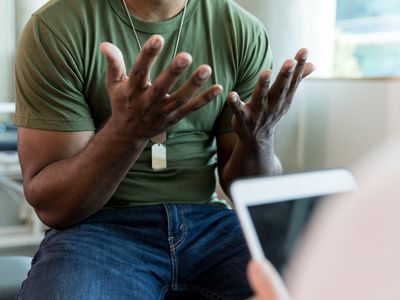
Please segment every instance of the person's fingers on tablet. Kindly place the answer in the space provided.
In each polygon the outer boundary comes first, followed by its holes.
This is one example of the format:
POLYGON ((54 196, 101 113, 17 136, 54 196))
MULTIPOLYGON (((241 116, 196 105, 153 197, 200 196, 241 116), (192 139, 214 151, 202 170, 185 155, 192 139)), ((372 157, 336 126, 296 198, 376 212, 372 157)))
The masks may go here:
POLYGON ((248 270, 247 268, 249 282, 252 288, 255 293, 255 298, 261 300, 292 300, 284 284, 282 279, 270 262, 266 261, 257 261, 251 260, 248 265, 248 270))

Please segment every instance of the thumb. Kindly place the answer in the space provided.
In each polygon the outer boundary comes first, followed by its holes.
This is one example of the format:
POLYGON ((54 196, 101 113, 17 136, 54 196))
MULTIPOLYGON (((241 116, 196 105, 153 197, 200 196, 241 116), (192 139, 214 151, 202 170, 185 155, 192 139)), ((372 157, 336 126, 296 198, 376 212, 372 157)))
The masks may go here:
POLYGON ((107 61, 107 65, 106 84, 108 88, 113 84, 120 81, 125 78, 127 78, 126 73, 126 69, 125 64, 122 53, 119 48, 112 44, 107 42, 100 43, 100 50, 104 56, 107 61))
POLYGON ((239 95, 235 92, 231 92, 228 96, 228 103, 230 106, 232 110, 232 111, 240 123, 244 122, 245 114, 245 105, 241 100, 239 95))

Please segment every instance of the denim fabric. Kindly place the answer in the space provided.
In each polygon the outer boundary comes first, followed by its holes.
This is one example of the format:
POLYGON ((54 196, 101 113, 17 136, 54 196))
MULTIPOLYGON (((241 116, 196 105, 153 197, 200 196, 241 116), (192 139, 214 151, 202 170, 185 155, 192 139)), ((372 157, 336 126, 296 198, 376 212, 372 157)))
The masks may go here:
POLYGON ((64 230, 52 230, 47 233, 32 262, 32 267, 21 288, 18 299, 139 299, 244 299, 250 296, 251 292, 246 279, 246 266, 249 259, 248 251, 235 213, 228 209, 211 205, 187 204, 166 204, 119 209, 113 208, 103 209, 79 224, 64 230))

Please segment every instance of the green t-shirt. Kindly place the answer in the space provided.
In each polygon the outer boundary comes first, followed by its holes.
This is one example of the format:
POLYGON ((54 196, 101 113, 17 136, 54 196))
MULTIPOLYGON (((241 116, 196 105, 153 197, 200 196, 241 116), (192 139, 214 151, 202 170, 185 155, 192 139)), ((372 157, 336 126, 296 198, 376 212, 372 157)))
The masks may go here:
MULTIPOLYGON (((167 131, 167 145, 168 169, 154 172, 151 168, 150 143, 121 183, 108 205, 117 206, 139 205, 172 202, 208 203, 217 200, 214 193, 216 184, 215 171, 217 165, 216 150, 216 135, 231 132, 231 112, 226 102, 227 92, 236 90, 244 100, 249 98, 262 69, 271 68, 272 60, 267 36, 261 23, 231 0, 189 0, 180 42, 179 51, 189 52, 193 57, 193 64, 183 75, 176 86, 180 86, 200 64, 209 64, 214 71, 204 89, 217 82, 224 86, 224 93, 205 107, 191 114, 167 131)), ((107 40, 121 49, 128 70, 133 63, 138 52, 138 47, 121 0, 52 0, 32 16, 23 33, 18 48, 16 60, 16 113, 13 120, 18 127, 65 131, 88 131, 99 130, 111 113, 108 95, 104 83, 105 78, 106 62, 99 49, 99 44, 107 40)), ((181 18, 180 13, 172 19, 157 23, 144 22, 132 17, 142 45, 152 34, 159 33, 165 38, 165 46, 152 71, 152 79, 171 61, 181 18)), ((81 176, 85 176, 84 169, 81 176)))

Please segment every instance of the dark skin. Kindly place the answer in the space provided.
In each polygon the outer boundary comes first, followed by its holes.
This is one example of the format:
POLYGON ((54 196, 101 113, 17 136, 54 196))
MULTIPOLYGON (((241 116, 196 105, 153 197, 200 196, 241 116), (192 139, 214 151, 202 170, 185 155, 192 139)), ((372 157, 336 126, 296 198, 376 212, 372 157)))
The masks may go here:
POLYGON ((218 154, 219 160, 222 160, 219 170, 221 185, 225 191, 232 181, 240 177, 262 175, 273 175, 282 173, 282 168, 280 163, 274 152, 274 138, 276 129, 279 121, 287 112, 292 102, 296 91, 301 80, 313 72, 315 68, 311 63, 307 63, 308 51, 305 49, 300 49, 296 55, 295 60, 287 60, 283 65, 274 84, 270 87, 271 79, 271 72, 268 70, 263 71, 257 83, 251 99, 246 104, 242 102, 237 93, 233 92, 229 93, 228 97, 228 101, 234 113, 232 124, 235 133, 234 136, 224 137, 218 139, 218 154), (232 145, 226 152, 223 143, 232 145))
MULTIPOLYGON (((19 154, 23 175, 26 198, 35 209, 40 219, 47 225, 54 228, 64 228, 72 225, 95 213, 105 205, 129 170, 133 166, 147 144, 152 137, 165 131, 192 112, 206 105, 222 92, 221 85, 214 85, 201 94, 197 92, 211 76, 211 69, 208 65, 199 66, 186 83, 175 92, 169 94, 173 85, 192 62, 190 54, 180 53, 158 77, 149 86, 147 79, 152 65, 163 47, 163 39, 157 35, 152 37, 145 43, 127 77, 126 70, 122 55, 118 48, 108 43, 101 44, 100 48, 108 63, 106 86, 111 100, 112 114, 110 118, 99 132, 61 132, 19 128, 19 154)), ((244 105, 232 92, 227 99, 234 110, 233 127, 236 132, 217 136, 219 162, 218 166, 222 185, 225 189, 237 177, 259 174, 275 174, 280 172, 280 164, 273 151, 273 142, 276 125, 283 114, 287 111, 299 81, 313 70, 313 66, 301 62, 295 67, 294 61, 287 61, 282 68, 281 74, 272 87, 268 89, 269 71, 263 72, 257 85, 251 101, 244 105)), ((303 55, 307 50, 300 50, 299 55, 303 55)))

